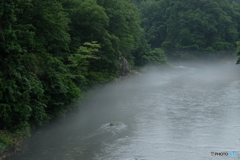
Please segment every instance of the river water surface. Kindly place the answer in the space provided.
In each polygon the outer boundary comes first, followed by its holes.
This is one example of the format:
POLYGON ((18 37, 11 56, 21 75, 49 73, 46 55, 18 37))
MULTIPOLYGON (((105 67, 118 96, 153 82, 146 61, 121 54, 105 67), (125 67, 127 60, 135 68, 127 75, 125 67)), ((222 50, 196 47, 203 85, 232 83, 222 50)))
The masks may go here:
POLYGON ((218 65, 190 67, 182 66, 178 66, 170 70, 163 70, 159 69, 128 80, 119 84, 111 85, 105 87, 99 90, 87 100, 78 113, 68 115, 66 118, 55 122, 40 130, 22 144, 26 149, 26 152, 17 154, 9 158, 9 160, 193 160, 238 159, 238 156, 211 156, 210 152, 231 152, 235 151, 240 152, 240 67, 233 64, 218 64, 218 65), (120 122, 119 125, 113 126, 108 125, 111 122, 120 122))

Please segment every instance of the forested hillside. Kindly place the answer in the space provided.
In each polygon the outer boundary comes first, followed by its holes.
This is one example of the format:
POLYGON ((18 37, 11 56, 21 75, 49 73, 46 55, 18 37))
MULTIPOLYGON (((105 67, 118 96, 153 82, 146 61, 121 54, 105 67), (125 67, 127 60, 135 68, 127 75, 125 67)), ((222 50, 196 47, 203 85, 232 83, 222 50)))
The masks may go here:
POLYGON ((120 64, 120 58, 125 58, 132 68, 139 67, 149 64, 166 64, 166 56, 175 59, 188 59, 229 57, 236 54, 236 43, 239 39, 240 25, 240 7, 238 1, 220 0, 161 0, 157 1, 151 0, 38 0, 16 0, 6 1, 2 0, 0 4, 0 128, 0 153, 8 146, 14 144, 9 136, 13 132, 15 137, 27 133, 31 127, 45 124, 55 117, 64 115, 70 109, 70 104, 92 86, 108 82, 119 76, 120 64))
POLYGON ((224 57, 226 56, 235 55, 236 47, 236 43, 239 39, 240 23, 240 7, 238 1, 220 0, 178 0, 156 0, 158 1, 150 0, 140 1, 134 0, 140 7, 142 15, 142 25, 146 32, 147 41, 151 44, 152 47, 160 47, 164 49, 167 55, 175 58, 192 59, 196 59, 201 57, 214 58, 224 57))
POLYGON ((0 66, 1 64, 0 76, 0 154, 6 147, 14 144, 13 139, 8 137, 17 137, 29 133, 31 127, 45 124, 55 117, 64 115, 70 109, 70 104, 76 99, 82 96, 83 92, 94 85, 109 82, 119 76, 120 57, 127 59, 131 67, 144 65, 148 63, 162 64, 166 63, 164 53, 157 50, 152 51, 144 38, 144 31, 140 25, 140 15, 139 10, 136 5, 127 0, 61 0, 12 0, 12 1, 0 1, 0 66))

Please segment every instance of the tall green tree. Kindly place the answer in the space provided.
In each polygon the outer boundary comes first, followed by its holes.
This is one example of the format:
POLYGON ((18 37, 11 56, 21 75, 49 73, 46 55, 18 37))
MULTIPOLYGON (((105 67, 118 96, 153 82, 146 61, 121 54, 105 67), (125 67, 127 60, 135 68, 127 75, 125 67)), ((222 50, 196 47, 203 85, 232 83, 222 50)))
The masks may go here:
POLYGON ((103 0, 97 0, 98 4, 102 6, 105 10, 106 13, 109 18, 109 25, 107 29, 109 33, 113 38, 114 36, 114 42, 113 47, 115 51, 118 55, 123 55, 132 65, 136 64, 137 65, 143 65, 142 60, 142 54, 149 50, 149 47, 144 39, 145 39, 144 30, 141 28, 140 23, 141 23, 139 10, 136 5, 132 3, 128 0, 111 1, 103 0))
MULTIPOLYGON (((101 46, 99 50, 99 59, 93 59, 89 60, 88 70, 88 74, 86 76, 88 87, 98 83, 108 81, 113 78, 117 75, 118 67, 117 54, 113 47, 116 42, 115 37, 109 34, 107 30, 109 23, 109 18, 105 12, 104 8, 100 6, 93 0, 88 0, 78 1, 72 0, 74 1, 68 1, 63 3, 68 13, 71 20, 70 26, 71 44, 70 43, 71 54, 77 53, 78 48, 87 42, 97 41, 101 46)), ((82 85, 80 81, 78 85, 82 85)))
POLYGON ((102 1, 101 5, 105 8, 105 11, 109 18, 109 25, 107 29, 108 30, 110 34, 115 35, 118 40, 118 45, 116 49, 124 54, 126 54, 137 48, 139 44, 141 33, 140 21, 138 9, 135 5, 131 3, 127 0, 122 0, 116 1, 110 0, 112 1, 102 1))

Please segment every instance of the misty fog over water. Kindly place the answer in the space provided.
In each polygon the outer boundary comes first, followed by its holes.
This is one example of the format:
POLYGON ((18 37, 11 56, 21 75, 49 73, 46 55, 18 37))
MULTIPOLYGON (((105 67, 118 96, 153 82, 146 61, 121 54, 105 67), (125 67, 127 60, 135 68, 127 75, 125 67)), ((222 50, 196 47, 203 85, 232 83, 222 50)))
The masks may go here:
POLYGON ((173 69, 155 69, 141 75, 117 84, 110 84, 100 89, 87 99, 86 102, 77 113, 67 115, 65 119, 61 119, 37 131, 31 138, 26 140, 21 146, 26 146, 26 151, 7 158, 10 160, 137 160, 191 160, 234 159, 238 157, 225 157, 211 156, 210 152, 223 152, 240 151, 240 66, 233 63, 228 64, 199 65, 178 65, 173 69), (112 126, 108 124, 116 122, 119 124, 112 126))

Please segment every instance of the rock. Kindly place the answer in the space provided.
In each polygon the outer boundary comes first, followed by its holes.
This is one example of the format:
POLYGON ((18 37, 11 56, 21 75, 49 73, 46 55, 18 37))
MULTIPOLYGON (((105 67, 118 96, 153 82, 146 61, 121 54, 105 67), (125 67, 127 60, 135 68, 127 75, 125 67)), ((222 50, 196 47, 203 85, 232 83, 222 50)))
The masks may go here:
POLYGON ((128 79, 129 77, 140 76, 140 73, 138 71, 134 70, 131 69, 128 61, 120 54, 119 57, 119 65, 120 63, 119 69, 119 73, 118 78, 115 79, 116 84, 117 83, 120 83, 128 79))
POLYGON ((129 72, 130 72, 129 65, 128 61, 121 55, 119 57, 120 68, 119 66, 119 76, 122 77, 128 76, 129 72))
POLYGON ((132 76, 141 76, 141 75, 138 71, 134 70, 130 70, 130 71, 129 75, 132 76))
POLYGON ((121 122, 111 122, 110 121, 109 126, 118 126, 124 124, 121 122))

